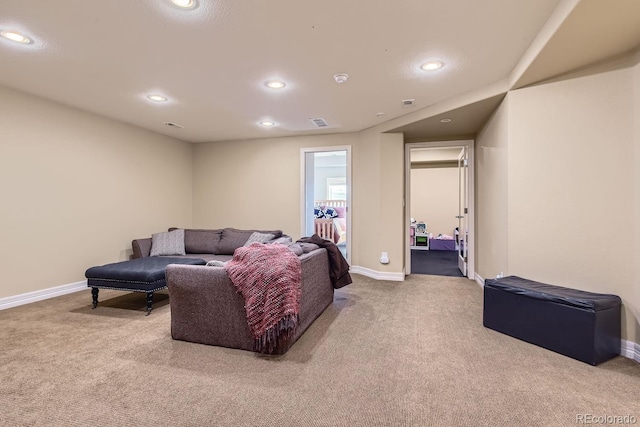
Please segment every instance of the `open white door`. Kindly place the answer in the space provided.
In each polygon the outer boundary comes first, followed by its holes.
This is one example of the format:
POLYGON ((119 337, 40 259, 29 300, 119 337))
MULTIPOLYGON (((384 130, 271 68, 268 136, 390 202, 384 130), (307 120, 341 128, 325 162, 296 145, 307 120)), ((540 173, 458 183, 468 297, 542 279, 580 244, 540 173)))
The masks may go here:
MULTIPOLYGON (((405 234, 405 274, 411 274, 411 244, 410 233, 411 203, 411 154, 411 150, 442 148, 453 148, 460 149, 458 159, 459 193, 459 211, 456 217, 458 219, 457 223, 456 248, 459 252, 458 257, 458 265, 465 277, 474 280, 475 276, 474 249, 474 202, 475 198, 474 189, 474 140, 457 140, 455 141, 439 141, 412 143, 405 144, 405 234)), ((453 158, 448 156, 448 160, 453 158)))
POLYGON ((317 234, 321 237, 334 242, 348 262, 350 261, 351 234, 350 207, 351 163, 350 146, 334 146, 330 147, 301 148, 301 199, 302 203, 301 212, 301 236, 308 236, 317 234))
POLYGON ((458 222, 458 233, 456 237, 458 252, 458 266, 463 275, 467 277, 468 243, 468 151, 467 147, 463 147, 458 158, 459 195, 459 211, 457 216, 458 222))

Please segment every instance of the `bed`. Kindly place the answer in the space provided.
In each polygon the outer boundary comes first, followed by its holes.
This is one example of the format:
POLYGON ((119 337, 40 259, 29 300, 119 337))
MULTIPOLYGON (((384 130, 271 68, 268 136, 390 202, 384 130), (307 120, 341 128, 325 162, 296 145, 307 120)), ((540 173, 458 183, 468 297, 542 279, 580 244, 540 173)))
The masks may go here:
POLYGON ((456 243, 457 232, 458 231, 454 230, 454 235, 440 234, 435 238, 430 235, 429 242, 429 246, 430 250, 437 250, 454 251, 458 249, 456 243))
POLYGON ((436 250, 455 251, 456 249, 455 240, 451 239, 446 239, 431 238, 429 241, 429 250, 436 250))
POLYGON ((347 207, 346 200, 314 200, 314 229, 316 234, 325 239, 333 241, 336 245, 346 242, 347 229, 346 224, 346 211, 347 207))

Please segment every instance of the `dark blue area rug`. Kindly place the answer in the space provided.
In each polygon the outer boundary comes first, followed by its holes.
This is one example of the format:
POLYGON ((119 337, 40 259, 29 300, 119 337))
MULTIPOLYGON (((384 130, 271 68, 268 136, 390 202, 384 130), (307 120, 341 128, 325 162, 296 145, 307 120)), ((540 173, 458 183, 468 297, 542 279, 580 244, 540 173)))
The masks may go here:
POLYGON ((458 267, 458 251, 423 250, 415 250, 411 249, 411 274, 423 274, 458 277, 464 277, 458 267))

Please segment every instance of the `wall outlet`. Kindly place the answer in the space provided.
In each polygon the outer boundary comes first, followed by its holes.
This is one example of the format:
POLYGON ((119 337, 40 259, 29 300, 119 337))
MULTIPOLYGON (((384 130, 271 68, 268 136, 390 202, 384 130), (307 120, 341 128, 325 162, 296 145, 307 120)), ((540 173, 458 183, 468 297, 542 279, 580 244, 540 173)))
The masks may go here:
POLYGON ((389 263, 389 259, 388 254, 387 252, 382 252, 380 260, 380 263, 384 264, 388 264, 389 263))

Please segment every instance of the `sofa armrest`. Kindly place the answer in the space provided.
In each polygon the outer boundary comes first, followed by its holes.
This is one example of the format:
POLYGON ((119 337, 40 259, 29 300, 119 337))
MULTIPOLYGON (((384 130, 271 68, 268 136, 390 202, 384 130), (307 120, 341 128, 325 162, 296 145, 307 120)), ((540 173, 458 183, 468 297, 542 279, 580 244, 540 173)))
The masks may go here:
POLYGON ((152 240, 151 238, 145 238, 141 239, 136 239, 132 241, 132 247, 133 253, 132 258, 134 259, 139 258, 146 257, 150 256, 150 252, 151 248, 152 240))
POLYGON ((171 302, 171 333, 173 338, 186 341, 203 343, 247 350, 253 350, 253 341, 246 318, 243 298, 237 291, 223 267, 199 266, 199 268, 183 268, 196 266, 173 264, 167 266, 166 273, 166 280, 171 302))

